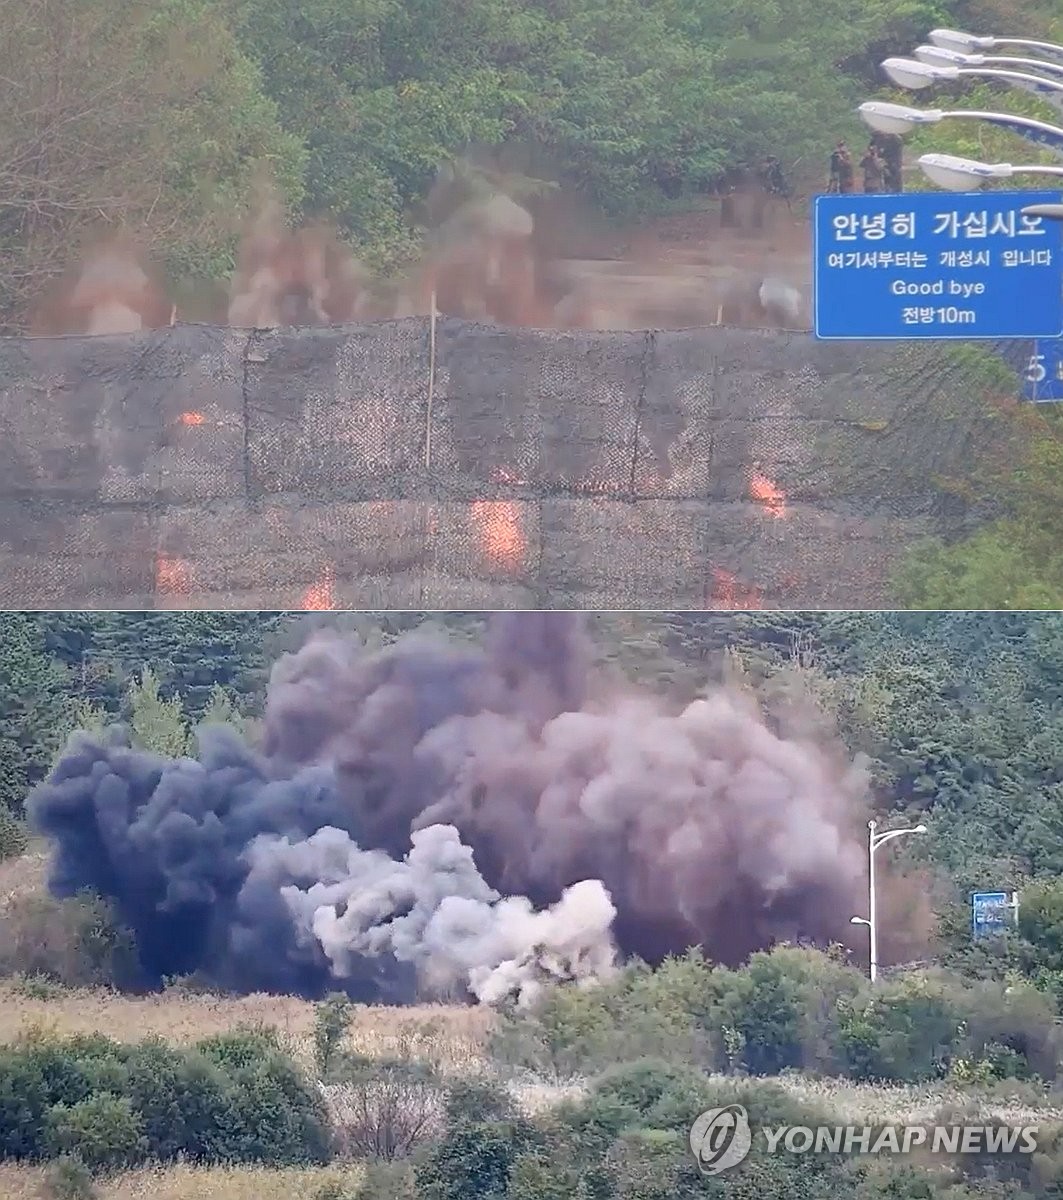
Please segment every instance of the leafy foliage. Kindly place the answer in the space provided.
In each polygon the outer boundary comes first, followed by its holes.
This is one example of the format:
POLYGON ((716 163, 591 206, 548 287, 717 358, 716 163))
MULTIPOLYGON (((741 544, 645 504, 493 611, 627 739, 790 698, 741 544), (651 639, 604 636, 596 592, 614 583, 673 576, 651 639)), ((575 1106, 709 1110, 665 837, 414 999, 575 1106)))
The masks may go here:
POLYGON ((215 1162, 258 1162, 275 1165, 323 1162, 327 1156, 328 1136, 322 1099, 270 1037, 235 1034, 189 1049, 176 1049, 156 1040, 125 1046, 100 1035, 60 1039, 37 1035, 0 1051, 0 1156, 18 1159, 66 1155, 100 1171, 151 1159, 215 1162))

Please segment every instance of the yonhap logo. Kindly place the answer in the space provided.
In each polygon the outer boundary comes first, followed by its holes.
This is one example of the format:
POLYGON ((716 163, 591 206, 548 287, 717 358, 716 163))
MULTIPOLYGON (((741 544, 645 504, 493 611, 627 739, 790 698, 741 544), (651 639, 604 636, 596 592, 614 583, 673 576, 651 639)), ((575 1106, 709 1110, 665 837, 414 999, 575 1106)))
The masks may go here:
POLYGON ((697 1117, 690 1130, 690 1145, 700 1171, 707 1176, 714 1176, 741 1163, 750 1152, 752 1140, 747 1113, 742 1105, 733 1104, 725 1107, 708 1110, 697 1117))

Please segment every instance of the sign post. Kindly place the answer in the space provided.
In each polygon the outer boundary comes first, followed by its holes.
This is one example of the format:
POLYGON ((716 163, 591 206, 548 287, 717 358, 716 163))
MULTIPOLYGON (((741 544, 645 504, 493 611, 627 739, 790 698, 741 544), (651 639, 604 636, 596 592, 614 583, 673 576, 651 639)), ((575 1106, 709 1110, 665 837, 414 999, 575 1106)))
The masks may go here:
POLYGON ((1049 403, 1063 401, 1063 339, 1037 341, 1024 378, 1023 399, 1037 403, 1049 403))
POLYGON ((829 195, 816 198, 814 222, 814 333, 822 340, 938 340, 1055 339, 1063 336, 1063 224, 1022 213, 1024 206, 1058 201, 1061 193, 1048 191, 951 193, 932 192, 897 195, 829 195))
POLYGON ((1007 930, 1010 925, 1017 920, 1018 908, 1018 897, 1004 892, 989 892, 972 894, 972 933, 975 938, 999 934, 1007 930))

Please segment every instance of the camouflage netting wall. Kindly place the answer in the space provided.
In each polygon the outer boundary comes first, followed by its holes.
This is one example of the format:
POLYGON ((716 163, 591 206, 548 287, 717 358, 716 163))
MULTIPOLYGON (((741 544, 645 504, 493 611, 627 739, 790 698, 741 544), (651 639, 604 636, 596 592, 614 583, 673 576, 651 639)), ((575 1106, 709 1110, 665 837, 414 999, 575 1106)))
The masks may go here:
POLYGON ((413 320, 334 329, 264 332, 189 326, 123 337, 0 340, 0 604, 6 607, 200 607, 872 607, 890 604, 888 581, 901 552, 928 532, 957 532, 978 515, 951 481, 963 476, 1000 424, 986 395, 999 360, 972 346, 818 343, 806 335, 724 329, 644 333, 559 333, 488 328, 452 321, 413 320))

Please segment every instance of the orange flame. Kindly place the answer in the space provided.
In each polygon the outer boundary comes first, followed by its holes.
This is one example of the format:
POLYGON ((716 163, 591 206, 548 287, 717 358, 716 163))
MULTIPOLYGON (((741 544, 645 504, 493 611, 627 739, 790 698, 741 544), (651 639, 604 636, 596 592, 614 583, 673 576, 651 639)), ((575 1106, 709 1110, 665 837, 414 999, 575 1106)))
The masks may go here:
POLYGON ((181 424, 187 426, 198 426, 205 424, 205 418, 202 413, 195 411, 186 411, 181 414, 180 419, 181 424))
POLYGON ((526 539, 523 531, 519 507, 511 501, 483 501, 474 501, 471 506, 471 514, 477 529, 482 549, 492 560, 511 569, 519 567, 523 561, 526 549, 526 539))
POLYGON ((723 569, 713 567, 712 571, 713 581, 707 604, 710 609, 729 610, 750 610, 763 608, 761 591, 758 587, 741 583, 734 574, 723 569))
POLYGON ((168 556, 160 552, 156 555, 155 568, 155 592, 160 595, 187 595, 191 589, 191 571, 186 561, 178 557, 168 556))
POLYGON ((333 575, 332 566, 327 566, 324 571, 321 578, 304 591, 301 602, 301 609, 312 611, 334 610, 335 605, 333 587, 333 575))
POLYGON ((774 517, 781 518, 787 516, 786 499, 786 493, 768 477, 758 471, 753 471, 750 482, 750 494, 755 501, 763 505, 767 512, 774 517))

